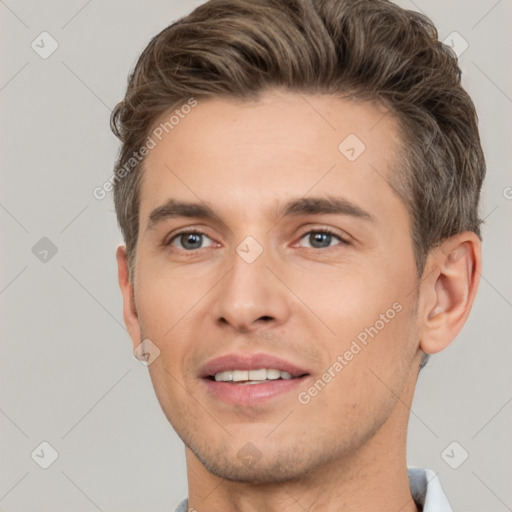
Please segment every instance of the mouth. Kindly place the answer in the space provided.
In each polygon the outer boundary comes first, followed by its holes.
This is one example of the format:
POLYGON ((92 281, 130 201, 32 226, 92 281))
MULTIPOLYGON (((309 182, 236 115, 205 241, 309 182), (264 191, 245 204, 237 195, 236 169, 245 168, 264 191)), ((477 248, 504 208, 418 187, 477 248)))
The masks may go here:
POLYGON ((298 375, 293 375, 286 371, 273 368, 260 368, 262 369, 246 370, 227 370, 221 371, 207 377, 210 380, 217 382, 228 382, 233 384, 252 385, 264 383, 268 381, 299 379, 309 374, 306 373, 298 375))
POLYGON ((204 366, 200 375, 201 379, 205 384, 208 391, 213 397, 231 405, 255 406, 282 395, 289 394, 294 390, 311 375, 308 371, 289 362, 266 354, 244 355, 231 354, 214 359, 204 366))

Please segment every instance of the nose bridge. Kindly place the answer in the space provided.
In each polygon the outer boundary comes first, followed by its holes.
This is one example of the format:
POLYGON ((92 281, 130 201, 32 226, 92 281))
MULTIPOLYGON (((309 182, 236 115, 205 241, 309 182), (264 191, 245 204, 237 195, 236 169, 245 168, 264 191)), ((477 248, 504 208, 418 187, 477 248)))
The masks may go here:
POLYGON ((247 237, 236 248, 230 256, 231 269, 220 287, 215 313, 218 320, 222 319, 237 329, 249 329, 262 319, 266 321, 272 320, 276 323, 281 323, 286 319, 289 313, 285 292, 279 284, 272 272, 266 267, 269 262, 269 255, 264 247, 252 237, 247 237))

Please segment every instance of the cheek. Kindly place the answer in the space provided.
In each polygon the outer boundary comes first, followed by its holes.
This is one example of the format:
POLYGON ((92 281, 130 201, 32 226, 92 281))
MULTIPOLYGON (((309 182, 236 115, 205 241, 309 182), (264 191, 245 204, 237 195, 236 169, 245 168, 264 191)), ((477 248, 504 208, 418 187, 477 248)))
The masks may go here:
POLYGON ((200 334, 212 332, 202 326, 209 292, 212 286, 207 279, 203 279, 186 272, 175 271, 155 265, 147 265, 139 274, 139 286, 136 285, 136 304, 140 326, 143 336, 154 342, 160 350, 159 357, 149 368, 155 389, 158 395, 179 396, 181 392, 180 387, 176 387, 176 379, 182 383, 187 377, 185 369, 190 367, 189 358, 197 352, 197 347, 205 337, 200 334))
POLYGON ((155 265, 146 265, 144 269, 141 268, 136 285, 135 301, 140 325, 145 335, 150 338, 153 336, 155 340, 167 340, 182 323, 193 311, 194 307, 206 293, 207 289, 202 289, 202 284, 196 280, 183 279, 180 272, 171 273, 167 268, 159 268, 155 265))
POLYGON ((314 321, 317 327, 316 331, 320 336, 319 341, 327 353, 328 365, 334 364, 340 355, 343 359, 344 368, 343 373, 349 374, 352 381, 360 381, 364 379, 365 386, 376 379, 367 369, 383 369, 386 379, 392 379, 393 368, 400 366, 401 361, 410 361, 414 354, 417 339, 414 335, 415 291, 416 284, 414 261, 412 257, 408 259, 404 257, 404 262, 399 262, 398 268, 390 262, 386 265, 381 258, 381 265, 353 266, 349 269, 343 267, 323 266, 322 275, 305 273, 296 277, 294 289, 299 296, 307 298, 304 302, 317 318, 308 315, 311 330, 314 321))
POLYGON ((358 316, 340 315, 336 326, 337 336, 329 345, 329 363, 325 366, 323 374, 312 384, 313 388, 305 389, 306 398, 313 396, 310 406, 321 412, 325 424, 336 425, 340 431, 352 432, 354 424, 366 425, 368 431, 372 431, 389 416, 398 399, 402 395, 411 371, 411 365, 415 352, 413 310, 412 305, 401 305, 394 303, 395 307, 374 307, 369 314, 367 308, 359 311, 358 316))
POLYGON ((398 279, 390 280, 386 278, 387 273, 385 269, 373 269, 369 271, 361 266, 353 265, 341 266, 326 265, 312 269, 305 269, 299 273, 289 273, 287 277, 289 283, 293 283, 293 289, 297 296, 301 298, 304 305, 312 311, 330 330, 337 337, 347 338, 357 336, 358 332, 380 320, 381 315, 391 309, 388 316, 395 318, 395 311, 393 304, 403 302, 404 287, 398 279))

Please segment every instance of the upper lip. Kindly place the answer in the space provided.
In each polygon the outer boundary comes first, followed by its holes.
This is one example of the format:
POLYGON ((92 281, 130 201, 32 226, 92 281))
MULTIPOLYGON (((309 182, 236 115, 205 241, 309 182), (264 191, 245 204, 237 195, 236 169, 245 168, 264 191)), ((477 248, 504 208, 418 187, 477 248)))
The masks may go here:
POLYGON ((308 373, 306 370, 280 358, 264 353, 256 354, 228 354, 212 359, 203 366, 200 373, 200 377, 204 378, 212 376, 220 372, 230 370, 242 370, 275 369, 287 372, 295 377, 301 376, 308 373))

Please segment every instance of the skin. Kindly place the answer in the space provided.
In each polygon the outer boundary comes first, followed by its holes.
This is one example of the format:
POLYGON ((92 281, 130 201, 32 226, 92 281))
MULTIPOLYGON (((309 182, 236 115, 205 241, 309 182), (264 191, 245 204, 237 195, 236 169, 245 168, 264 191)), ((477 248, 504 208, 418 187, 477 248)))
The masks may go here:
POLYGON ((445 348, 462 328, 474 300, 481 268, 480 241, 474 233, 464 232, 451 237, 429 254, 421 281, 417 279, 409 215, 404 204, 388 183, 401 142, 395 119, 379 106, 320 95, 303 95, 275 90, 266 92, 257 103, 218 99, 202 100, 147 156, 140 198, 140 225, 135 270, 130 281, 124 245, 117 249, 119 279, 124 301, 124 318, 135 349, 147 337, 160 349, 160 356, 149 365, 152 382, 164 413, 186 446, 190 506, 200 512, 233 511, 416 511, 407 482, 406 437, 408 418, 422 352, 435 353, 445 348), (307 369, 310 375, 294 391, 252 406, 230 405, 210 395, 197 374, 208 360, 229 353, 269 353, 307 369), (354 338, 398 302, 402 309, 306 404, 298 402, 298 392, 306 392, 351 345, 354 338), (282 216, 279 209, 286 202, 301 198, 335 197, 344 198, 370 214, 371 220, 338 213, 310 213, 282 216), (149 215, 170 199, 206 204, 215 212, 215 218, 173 216, 148 227, 149 215), (337 148, 349 134, 355 134, 367 147, 352 163, 337 148), (264 250, 254 262, 248 264, 235 250, 250 235, 264 250), (200 248, 186 250, 176 233, 183 228, 207 233, 200 248), (337 235, 323 239, 327 247, 313 247, 309 233, 328 228, 337 235), (257 462, 249 463, 237 454, 248 442, 257 462))

